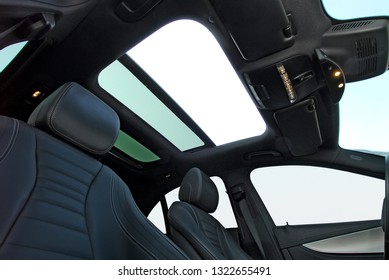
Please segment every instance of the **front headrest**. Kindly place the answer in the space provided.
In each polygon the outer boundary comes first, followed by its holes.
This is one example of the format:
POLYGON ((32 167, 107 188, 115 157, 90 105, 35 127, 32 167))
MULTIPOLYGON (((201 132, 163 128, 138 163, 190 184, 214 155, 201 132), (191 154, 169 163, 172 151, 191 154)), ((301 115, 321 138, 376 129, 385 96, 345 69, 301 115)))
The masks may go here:
POLYGON ((114 110, 86 89, 74 82, 70 82, 63 85, 48 97, 34 110, 29 119, 28 123, 47 132, 60 137, 74 145, 90 153, 97 155, 104 155, 111 149, 117 139, 120 128, 120 122, 118 116, 114 110))
POLYGON ((180 188, 179 195, 179 200, 192 204, 209 213, 213 213, 216 209, 218 204, 219 198, 217 188, 213 181, 204 173, 200 169, 196 168, 191 168, 184 177, 180 188))

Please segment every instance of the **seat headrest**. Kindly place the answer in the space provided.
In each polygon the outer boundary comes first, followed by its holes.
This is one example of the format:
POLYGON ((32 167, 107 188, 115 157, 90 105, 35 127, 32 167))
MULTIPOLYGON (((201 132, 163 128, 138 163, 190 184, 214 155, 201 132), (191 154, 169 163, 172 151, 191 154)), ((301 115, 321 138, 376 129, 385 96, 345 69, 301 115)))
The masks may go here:
POLYGON ((179 195, 179 200, 192 204, 209 213, 213 213, 216 209, 218 205, 219 197, 216 185, 214 183, 209 177, 198 168, 191 168, 184 177, 180 188, 179 195))
POLYGON ((43 101, 32 113, 28 121, 29 124, 61 138, 82 149, 92 154, 101 156, 107 153, 112 147, 117 139, 120 128, 120 123, 119 118, 115 111, 92 93, 75 82, 70 82, 63 85, 43 101))

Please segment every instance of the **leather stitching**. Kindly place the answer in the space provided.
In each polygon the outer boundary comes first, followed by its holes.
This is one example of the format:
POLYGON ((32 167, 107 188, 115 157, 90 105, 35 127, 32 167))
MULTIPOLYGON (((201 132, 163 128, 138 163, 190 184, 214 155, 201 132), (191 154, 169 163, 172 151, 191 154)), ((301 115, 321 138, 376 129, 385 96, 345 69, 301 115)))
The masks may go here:
POLYGON ((4 150, 3 154, 0 155, 0 163, 2 163, 5 158, 6 160, 6 158, 12 149, 16 140, 19 130, 19 123, 17 120, 13 119, 12 118, 13 123, 13 127, 12 134, 6 147, 4 150))

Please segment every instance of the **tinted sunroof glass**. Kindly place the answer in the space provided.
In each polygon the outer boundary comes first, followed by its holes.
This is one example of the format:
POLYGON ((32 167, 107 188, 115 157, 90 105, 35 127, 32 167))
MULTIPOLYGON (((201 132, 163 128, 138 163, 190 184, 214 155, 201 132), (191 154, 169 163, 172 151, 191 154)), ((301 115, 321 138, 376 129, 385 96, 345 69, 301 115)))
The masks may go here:
POLYGON ((262 134, 266 127, 262 118, 243 85, 220 46, 210 31, 202 25, 194 21, 188 20, 179 20, 163 27, 129 51, 128 55, 138 63, 190 116, 212 140, 215 144, 219 145, 262 134))
POLYGON ((151 162, 159 160, 160 158, 140 143, 122 131, 120 131, 119 134, 118 138, 114 146, 127 154, 131 157, 138 161, 143 162, 151 162))
POLYGON ((204 145, 203 141, 166 106, 137 78, 125 67, 119 61, 115 61, 101 72, 98 79, 100 85, 131 110, 140 117, 182 151, 193 149, 204 145))
POLYGON ((389 15, 389 0, 322 0, 323 5, 326 11, 331 17, 342 20, 368 17, 381 16, 385 16, 389 15))
POLYGON ((21 50, 26 44, 28 42, 22 42, 18 43, 8 46, 0 51, 0 72, 4 70, 5 68, 21 50))

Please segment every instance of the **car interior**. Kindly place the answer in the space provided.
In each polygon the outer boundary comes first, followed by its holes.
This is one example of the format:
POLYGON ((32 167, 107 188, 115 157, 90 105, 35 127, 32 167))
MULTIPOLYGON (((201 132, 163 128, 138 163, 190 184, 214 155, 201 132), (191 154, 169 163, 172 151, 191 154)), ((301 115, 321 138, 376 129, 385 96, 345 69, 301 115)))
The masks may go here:
MULTIPOLYGON (((389 39, 389 13, 340 19, 331 16, 324 0, 0 0, 0 259, 68 259, 189 260, 194 259, 233 260, 372 260, 389 259, 389 198, 389 149, 347 148, 340 139, 346 134, 342 101, 350 96, 346 91, 361 82, 382 78, 384 86, 363 91, 362 110, 352 108, 354 114, 364 119, 370 116, 367 106, 388 123, 386 112, 376 108, 389 104, 369 96, 376 91, 388 99, 389 39), (327 170, 356 177, 366 189, 367 195, 357 195, 359 188, 351 179, 336 179, 330 183, 326 182, 327 170), (347 189, 339 210, 335 208, 337 193, 325 196, 315 187, 322 183, 325 189, 347 189), (197 32, 204 34, 217 46, 217 54, 199 38, 197 32), (222 210, 220 215, 234 221, 234 226, 226 226, 216 214, 227 206, 232 214, 222 210), (299 207, 305 222, 295 221, 287 216, 299 207), (221 55, 228 65, 215 69, 213 61, 221 55), (366 214, 356 218, 344 218, 344 211, 353 214, 359 210, 366 214), (297 185, 308 184, 301 195, 291 181, 297 177, 297 185), (159 206, 161 226, 151 216, 159 206), (247 107, 232 99, 234 94, 245 99, 247 107), (321 220, 320 213, 334 215, 337 219, 321 220), (216 127, 211 132, 206 126, 217 118, 216 127), (168 195, 176 191, 179 195, 170 203, 168 195), (373 192, 378 192, 372 203, 366 201, 373 192), (199 63, 199 71, 194 73, 192 63, 199 63), (226 140, 219 140, 223 134, 235 136, 226 140), (320 171, 322 175, 314 176, 308 170, 320 171), (315 212, 317 205, 325 205, 321 211, 315 212), (369 101, 377 103, 377 107, 366 105, 369 101), (229 203, 220 202, 224 194, 229 203), (232 77, 223 73, 230 68, 232 77), (365 213, 374 208, 374 215, 365 213), (221 189, 215 178, 222 182, 221 189), (354 202, 356 208, 347 205, 354 202)), ((389 139, 378 135, 370 135, 389 144, 389 139)), ((376 133, 388 132, 387 126, 381 126, 376 133)), ((356 129, 363 125, 356 121, 356 129)))

